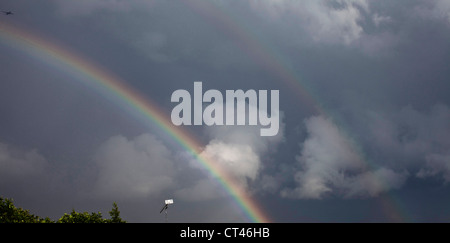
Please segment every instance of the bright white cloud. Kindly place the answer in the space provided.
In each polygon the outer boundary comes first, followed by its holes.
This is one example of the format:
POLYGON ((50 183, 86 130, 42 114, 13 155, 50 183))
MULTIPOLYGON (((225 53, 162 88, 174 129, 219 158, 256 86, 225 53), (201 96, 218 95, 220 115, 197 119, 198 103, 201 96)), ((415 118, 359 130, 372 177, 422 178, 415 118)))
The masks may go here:
POLYGON ((259 126, 226 126, 210 127, 206 130, 211 140, 204 150, 203 153, 219 163, 227 171, 232 175, 236 177, 245 185, 247 179, 252 181, 257 178, 262 167, 262 163, 261 158, 275 151, 280 142, 284 140, 284 124, 282 121, 282 114, 280 117, 280 128, 277 136, 261 137, 259 126))
MULTIPOLYGON (((206 127, 205 131, 210 140, 203 150, 201 154, 220 166, 222 170, 235 180, 238 184, 250 191, 254 191, 260 189, 269 191, 273 191, 275 186, 276 188, 279 183, 273 178, 263 174, 265 159, 270 158, 270 153, 276 151, 277 147, 284 139, 284 124, 282 120, 283 115, 280 115, 280 128, 279 132, 276 136, 266 137, 260 137, 260 126, 216 126, 206 127), (252 182, 262 182, 257 184, 252 182)), ((183 189, 177 192, 177 195, 181 196, 190 200, 194 198, 215 198, 224 196, 213 189, 217 187, 210 176, 206 180, 201 179, 192 186, 183 189), (188 195, 196 195, 195 197, 188 195)), ((195 159, 192 159, 190 164, 191 168, 203 170, 195 159)))
POLYGON ((256 179, 261 166, 260 158, 255 152, 249 145, 236 144, 230 143, 225 143, 217 140, 213 140, 207 145, 201 155, 209 158, 216 163, 227 173, 235 177, 238 181, 244 185, 246 185, 247 179, 252 180, 256 179))

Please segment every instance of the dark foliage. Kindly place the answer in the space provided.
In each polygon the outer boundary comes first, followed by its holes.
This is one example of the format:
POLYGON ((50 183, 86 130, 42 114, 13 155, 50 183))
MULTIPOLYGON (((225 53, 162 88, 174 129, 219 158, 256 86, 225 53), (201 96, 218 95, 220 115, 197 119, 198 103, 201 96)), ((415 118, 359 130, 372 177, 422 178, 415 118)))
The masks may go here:
POLYGON ((27 210, 14 206, 12 199, 5 199, 0 196, 0 223, 127 223, 120 216, 120 212, 116 203, 114 202, 111 210, 109 214, 111 218, 109 219, 103 219, 101 212, 96 213, 92 213, 84 212, 83 213, 77 212, 73 209, 70 214, 65 213, 61 218, 56 221, 51 220, 47 217, 43 218, 32 214, 27 210))

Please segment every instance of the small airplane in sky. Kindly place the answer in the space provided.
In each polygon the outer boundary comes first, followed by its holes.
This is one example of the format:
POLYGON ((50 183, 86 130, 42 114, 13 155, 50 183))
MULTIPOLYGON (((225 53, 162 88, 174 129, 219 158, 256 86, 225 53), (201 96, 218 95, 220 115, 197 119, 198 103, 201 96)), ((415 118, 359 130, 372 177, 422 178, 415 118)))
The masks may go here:
POLYGON ((14 12, 8 11, 1 11, 6 15, 12 15, 13 13, 14 12))

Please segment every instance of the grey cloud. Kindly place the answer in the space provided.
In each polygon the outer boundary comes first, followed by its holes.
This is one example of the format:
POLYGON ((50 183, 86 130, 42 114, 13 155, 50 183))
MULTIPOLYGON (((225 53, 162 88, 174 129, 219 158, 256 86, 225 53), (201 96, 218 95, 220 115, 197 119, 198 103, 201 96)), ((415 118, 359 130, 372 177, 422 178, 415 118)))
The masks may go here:
POLYGON ((442 178, 446 184, 449 180, 448 157, 448 152, 450 148, 450 143, 448 139, 450 136, 450 110, 446 105, 438 104, 425 111, 419 111, 409 106, 402 109, 398 112, 393 114, 375 114, 372 112, 370 116, 372 118, 369 124, 372 140, 371 144, 377 153, 383 153, 386 158, 394 159, 396 163, 389 163, 393 166, 407 168, 412 171, 416 171, 416 176, 423 179, 435 177, 436 178, 442 178))
POLYGON ((405 183, 409 175, 407 171, 400 172, 396 172, 391 169, 388 169, 383 167, 372 171, 368 171, 359 174, 353 177, 348 178, 347 180, 343 180, 343 185, 338 186, 347 190, 343 196, 346 198, 361 197, 374 197, 379 195, 380 193, 396 189, 400 189, 405 183))
POLYGON ((251 6, 255 9, 266 12, 275 19, 282 19, 286 15, 290 15, 298 25, 304 27, 316 42, 350 44, 361 37, 363 33, 363 29, 360 23, 363 19, 361 11, 369 11, 369 5, 367 0, 355 0, 327 1, 323 0, 319 1, 293 1, 281 0, 279 1, 251 1, 251 6))
POLYGON ((428 1, 420 2, 414 9, 414 13, 423 18, 427 19, 431 18, 438 19, 442 19, 446 21, 450 22, 450 5, 448 1, 444 0, 431 0, 433 1, 428 1))
POLYGON ((372 15, 372 20, 376 27, 378 27, 383 24, 386 24, 392 21, 392 18, 389 16, 384 16, 380 15, 377 13, 376 13, 372 15))
POLYGON ((174 192, 174 194, 177 199, 188 201, 203 201, 226 197, 225 193, 221 187, 211 178, 206 178, 202 179, 198 179, 193 186, 189 187, 182 188, 174 192))
POLYGON ((100 11, 109 11, 113 13, 128 12, 134 9, 138 8, 149 7, 153 4, 154 0, 91 0, 79 0, 75 1, 54 1, 59 8, 60 13, 66 16, 70 16, 71 17, 83 15, 88 15, 96 13, 100 11))
POLYGON ((426 162, 423 168, 418 172, 417 173, 417 177, 424 179, 430 177, 442 177, 443 180, 446 185, 450 180, 450 155, 446 154, 431 154, 426 156, 426 162))
POLYGON ((450 22, 450 2, 445 0, 436 0, 435 10, 434 11, 436 12, 437 16, 441 16, 445 18, 450 22))
POLYGON ((19 149, 4 143, 0 143, 0 180, 13 179, 24 180, 28 180, 28 177, 36 177, 43 176, 47 171, 49 167, 49 163, 36 149, 28 150, 19 149))
POLYGON ((35 207, 33 203, 28 202, 25 200, 32 198, 36 201, 45 201, 52 197, 53 193, 58 192, 63 195, 62 188, 68 189, 67 180, 64 180, 65 172, 57 165, 50 161, 36 149, 26 149, 16 146, 0 142, 0 196, 5 197, 12 197, 15 199, 24 200, 25 205, 35 207))
POLYGON ((411 106, 396 108, 390 111, 380 111, 368 110, 361 113, 359 117, 354 119, 359 125, 354 126, 356 132, 360 133, 359 137, 366 151, 366 155, 372 158, 376 158, 377 164, 397 170, 405 170, 422 178, 438 177, 442 175, 445 179, 447 172, 446 166, 444 166, 450 147, 450 142, 447 137, 450 137, 450 110, 447 106, 439 103, 420 110, 411 106))
POLYGON ((295 175, 295 180, 298 186, 294 189, 286 188, 280 194, 285 197, 316 199, 321 199, 328 196, 357 197, 366 196, 376 196, 381 192, 400 187, 404 184, 406 177, 406 173, 398 173, 383 167, 373 171, 361 155, 361 153, 349 138, 345 136, 335 124, 329 119, 319 116, 310 118, 305 121, 308 136, 302 145, 302 150, 298 160, 300 164, 300 169, 295 175))
MULTIPOLYGON (((374 112, 369 112, 368 128, 370 143, 377 153, 383 154, 387 157, 394 158, 398 166, 415 168, 420 167, 427 156, 433 154, 445 154, 450 147, 450 143, 447 138, 450 136, 450 127, 448 126, 450 119, 450 111, 448 107, 444 105, 439 104, 433 106, 427 111, 419 111, 409 106, 392 113, 374 112)), ((393 167, 396 165, 391 163, 393 167)))
POLYGON ((98 171, 98 175, 92 192, 95 196, 113 198, 118 196, 132 198, 139 198, 157 194, 164 190, 173 186, 175 171, 172 159, 172 154, 162 143, 153 136, 148 134, 143 134, 131 140, 121 136, 113 136, 100 146, 95 156, 95 165, 98 171))
POLYGON ((164 52, 164 48, 167 44, 167 36, 163 34, 156 32, 151 32, 149 33, 143 33, 141 37, 139 37, 134 41, 133 46, 147 55, 153 61, 160 63, 164 63, 172 61, 174 58, 165 53, 164 52))

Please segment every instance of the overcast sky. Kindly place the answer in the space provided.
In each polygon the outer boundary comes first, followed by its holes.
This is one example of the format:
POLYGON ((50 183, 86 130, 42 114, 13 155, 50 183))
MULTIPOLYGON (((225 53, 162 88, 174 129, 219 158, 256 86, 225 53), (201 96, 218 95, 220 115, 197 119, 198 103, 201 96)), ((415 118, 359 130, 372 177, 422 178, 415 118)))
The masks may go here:
MULTIPOLYGON (((450 215, 450 59, 450 0, 309 0, 301 1, 279 0, 266 1, 250 0, 171 1, 155 0, 83 0, 55 1, 2 0, 0 6, 1 11, 13 11, 13 15, 0 15, 0 27, 5 24, 57 44, 101 66, 150 99, 169 117, 175 104, 170 102, 171 93, 178 89, 193 91, 194 81, 203 81, 203 90, 216 89, 224 93, 228 89, 280 90, 280 131, 275 137, 261 137, 257 126, 188 126, 181 128, 192 132, 203 145, 202 154, 212 156, 251 195, 274 222, 395 222, 450 221, 450 215), (293 80, 299 84, 300 90, 292 87, 293 80), (320 105, 322 113, 313 108, 320 105)), ((0 196, 14 199, 16 204, 38 215, 57 219, 70 210, 100 212, 107 218, 113 202, 117 202, 123 218, 131 222, 165 222, 159 212, 165 198, 174 198, 175 204, 169 211, 169 222, 247 222, 247 218, 211 175, 157 126, 147 124, 72 77, 69 73, 46 64, 0 39, 0 196)))

